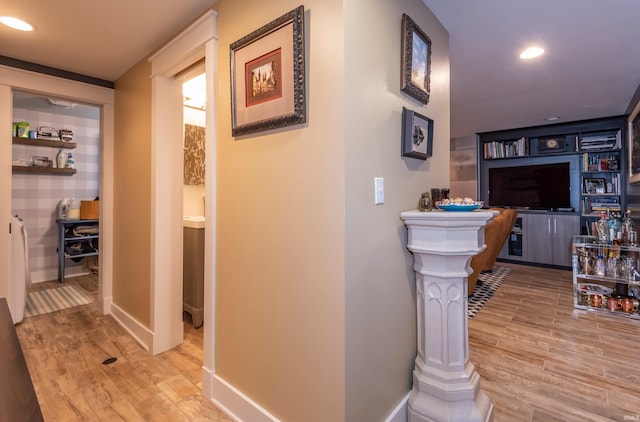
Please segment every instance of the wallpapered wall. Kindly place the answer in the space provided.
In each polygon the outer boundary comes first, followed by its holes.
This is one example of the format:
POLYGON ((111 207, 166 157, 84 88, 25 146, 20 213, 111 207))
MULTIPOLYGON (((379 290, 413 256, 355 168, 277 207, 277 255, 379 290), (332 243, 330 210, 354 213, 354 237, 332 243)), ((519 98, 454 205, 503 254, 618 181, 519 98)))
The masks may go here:
MULTIPOLYGON (((57 217, 57 205, 61 199, 75 197, 82 200, 89 200, 99 196, 99 152, 100 130, 99 110, 96 106, 96 118, 77 117, 17 108, 13 110, 13 120, 29 122, 32 128, 39 126, 49 126, 59 129, 71 129, 74 134, 73 141, 77 144, 77 148, 64 150, 72 153, 76 163, 77 173, 71 176, 26 174, 12 174, 12 213, 23 218, 27 229, 29 248, 29 262, 33 283, 56 279, 58 265, 57 256, 58 234, 56 221, 57 217)), ((32 156, 47 156, 55 162, 58 149, 53 148, 18 145, 13 145, 13 160, 28 159, 32 156)), ((67 260, 69 270, 64 272, 68 275, 82 272, 82 264, 67 260)))
POLYGON ((205 170, 205 120, 206 114, 204 110, 197 109, 190 107, 184 107, 184 175, 183 180, 183 216, 204 216, 205 212, 205 184, 204 180, 205 170))
POLYGON ((204 184, 205 168, 205 128, 189 124, 185 124, 184 143, 184 185, 199 185, 204 184))

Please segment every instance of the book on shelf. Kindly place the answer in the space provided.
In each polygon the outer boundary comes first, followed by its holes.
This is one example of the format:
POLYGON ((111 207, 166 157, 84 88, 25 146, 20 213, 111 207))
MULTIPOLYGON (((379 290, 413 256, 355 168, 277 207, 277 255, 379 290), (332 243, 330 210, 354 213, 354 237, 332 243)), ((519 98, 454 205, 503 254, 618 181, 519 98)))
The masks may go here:
POLYGON ((505 141, 492 141, 484 143, 483 147, 484 149, 484 159, 493 159, 510 158, 527 156, 529 154, 528 147, 528 143, 524 137, 518 139, 505 141))
POLYGON ((615 211, 620 211, 621 209, 620 205, 614 206, 609 206, 611 205, 605 206, 598 206, 592 205, 591 208, 592 211, 608 211, 606 210, 615 211))
POLYGON ((600 215, 601 212, 605 212, 609 211, 619 213, 621 209, 620 201, 618 196, 606 197, 594 197, 588 196, 582 198, 582 213, 586 215, 600 215))
POLYGON ((621 149, 621 131, 619 130, 614 133, 600 133, 582 136, 580 139, 580 147, 582 150, 599 149, 621 149))

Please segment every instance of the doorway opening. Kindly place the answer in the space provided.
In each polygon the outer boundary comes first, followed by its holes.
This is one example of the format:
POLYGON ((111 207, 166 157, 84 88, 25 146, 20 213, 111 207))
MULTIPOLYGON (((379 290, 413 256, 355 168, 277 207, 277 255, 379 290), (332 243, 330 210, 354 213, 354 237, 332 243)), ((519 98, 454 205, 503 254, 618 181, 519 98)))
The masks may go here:
POLYGON ((206 77, 203 60, 190 67, 188 72, 182 72, 183 86, 183 121, 184 125, 183 148, 183 252, 183 304, 184 342, 192 344, 196 350, 202 350, 203 345, 204 301, 204 269, 205 213, 206 135, 206 77), (192 78, 193 73, 199 73, 192 78))
POLYGON ((150 350, 154 355, 183 343, 182 298, 182 284, 175 281, 182 278, 182 242, 183 232, 180 222, 184 218, 181 200, 183 182, 182 142, 175 142, 183 136, 183 120, 182 81, 175 77, 178 73, 204 58, 207 88, 206 125, 205 141, 206 147, 206 184, 204 282, 203 362, 202 372, 203 378, 202 392, 205 397, 211 398, 215 363, 213 343, 215 322, 215 239, 216 201, 215 94, 214 85, 216 62, 215 11, 210 10, 163 48, 150 57, 152 90, 152 134, 151 157, 152 162, 151 243, 151 324, 152 342, 150 350))
MULTIPOLYGON (((93 201, 100 197, 101 140, 102 134, 101 110, 99 106, 59 99, 52 95, 14 90, 12 109, 14 122, 23 129, 15 131, 12 145, 11 212, 18 219, 28 235, 24 237, 25 249, 24 268, 14 268, 13 274, 24 273, 31 291, 82 288, 77 294, 87 294, 97 301, 100 281, 98 259, 100 248, 99 217, 80 214, 76 207, 74 215, 70 206, 79 207, 82 201, 93 201)), ((26 317, 46 311, 46 307, 37 306, 28 294, 26 317)), ((66 307, 81 304, 71 300, 64 303, 66 307)))

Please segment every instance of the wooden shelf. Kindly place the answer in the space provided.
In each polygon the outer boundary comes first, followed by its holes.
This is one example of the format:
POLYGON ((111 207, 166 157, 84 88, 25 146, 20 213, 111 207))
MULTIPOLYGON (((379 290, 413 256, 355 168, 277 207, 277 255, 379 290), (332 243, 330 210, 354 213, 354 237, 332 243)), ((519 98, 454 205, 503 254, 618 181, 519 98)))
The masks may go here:
POLYGON ((36 166, 17 166, 13 165, 12 168, 12 173, 35 174, 63 175, 72 175, 76 173, 77 169, 67 168, 38 167, 36 166))
POLYGON ((75 142, 58 141, 54 140, 34 139, 18 137, 13 137, 13 143, 16 144, 26 145, 33 146, 38 146, 60 148, 73 149, 77 147, 75 142))

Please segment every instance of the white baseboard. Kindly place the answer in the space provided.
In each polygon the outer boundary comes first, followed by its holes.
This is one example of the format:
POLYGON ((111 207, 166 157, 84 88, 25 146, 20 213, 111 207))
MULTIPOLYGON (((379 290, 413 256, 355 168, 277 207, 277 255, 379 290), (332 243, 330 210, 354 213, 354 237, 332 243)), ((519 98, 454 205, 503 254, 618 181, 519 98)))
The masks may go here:
POLYGON ((207 400, 212 401, 213 397, 213 381, 214 373, 203 365, 201 369, 202 369, 202 379, 203 381, 201 390, 202 394, 207 400))
MULTIPOLYGON (((215 374, 207 370, 207 374, 210 376, 207 389, 208 388, 212 394, 206 396, 217 407, 233 420, 237 422, 278 422, 280 421, 248 397, 221 378, 215 374)), ((206 390, 203 384, 203 393, 206 390)), ((202 369, 204 374, 205 368, 202 369)))
POLYGON ((112 314, 112 297, 108 297, 106 298, 102 298, 102 300, 100 304, 99 303, 100 309, 100 310, 103 315, 112 314))
MULTIPOLYGON (((58 280, 58 275, 57 268, 55 269, 41 270, 35 271, 31 271, 31 277, 32 283, 39 283, 47 281, 58 280)), ((83 275, 91 273, 86 270, 80 265, 78 266, 71 266, 65 268, 65 278, 73 277, 83 275)))
MULTIPOLYGON (((278 422, 280 421, 248 397, 208 369, 204 367, 202 369, 204 380, 202 390, 203 395, 228 416, 233 420, 237 422, 278 422)), ((385 422, 407 422, 408 418, 407 408, 410 391, 402 399, 385 420, 385 422)))
POLYGON ((394 409, 390 414, 385 420, 385 422, 407 422, 408 418, 408 414, 407 410, 409 395, 410 397, 410 392, 406 394, 406 395, 394 409))
MULTIPOLYGON (((153 343, 153 332, 144 326, 115 304, 112 303, 109 305, 111 314, 120 324, 146 351, 150 351, 153 343)), ((111 297, 107 300, 111 301, 111 297)))

